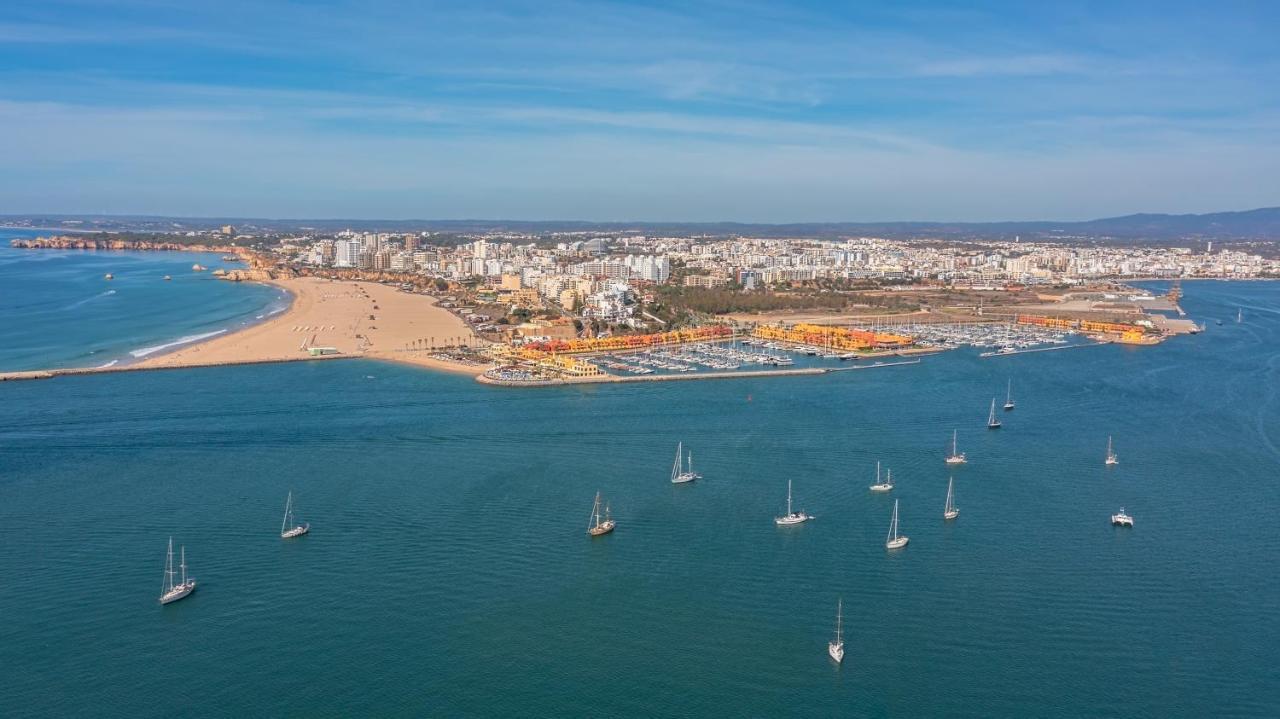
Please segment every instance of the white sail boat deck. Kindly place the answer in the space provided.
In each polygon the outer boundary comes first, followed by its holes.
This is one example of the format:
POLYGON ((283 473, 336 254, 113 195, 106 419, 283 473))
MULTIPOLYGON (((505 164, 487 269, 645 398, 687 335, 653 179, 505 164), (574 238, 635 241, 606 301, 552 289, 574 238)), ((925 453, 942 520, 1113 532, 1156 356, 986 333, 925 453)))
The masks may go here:
POLYGON ((604 512, 602 516, 601 511, 601 495, 598 491, 595 498, 587 532, 591 537, 600 536, 612 532, 616 526, 616 521, 611 517, 609 507, 606 503, 604 506, 604 512))
POLYGON ((1105 464, 1107 466, 1113 466, 1118 465, 1118 456, 1113 452, 1112 437, 1109 435, 1108 440, 1105 464))
POLYGON ((792 501, 792 483, 789 479, 788 484, 786 514, 775 518, 775 524, 779 526, 787 526, 800 524, 814 518, 803 511, 793 510, 792 501))
POLYGON ((692 468, 691 450, 688 454, 687 468, 682 466, 682 455, 683 451, 682 442, 678 443, 671 474, 671 481, 673 484, 686 483, 702 478, 700 474, 695 473, 692 468))
POLYGON ((174 571, 172 544, 172 537, 169 538, 164 581, 162 585, 162 593, 159 598, 160 604, 164 605, 184 598, 193 592, 196 586, 195 578, 187 576, 187 566, 185 562, 185 545, 181 549, 180 571, 181 581, 175 583, 175 576, 179 573, 174 571))
POLYGON ((891 470, 888 470, 886 477, 883 481, 881 480, 880 463, 877 461, 875 483, 869 486, 870 491, 877 492, 886 492, 891 491, 894 487, 891 474, 891 470))
POLYGON ((309 523, 294 524, 294 517, 292 499, 292 493, 289 492, 281 528, 281 538, 287 539, 301 536, 307 534, 310 528, 309 523))
POLYGON ((994 397, 991 402, 989 417, 987 424, 988 429, 998 429, 1002 426, 1001 421, 997 418, 995 408, 996 410, 996 400, 994 397))
POLYGON ((946 463, 951 465, 967 463, 966 457, 964 453, 959 453, 957 447, 957 432, 953 429, 953 440, 950 454, 946 458, 946 463))
POLYGON ((1127 514, 1123 506, 1118 513, 1111 516, 1111 521, 1114 526, 1133 527, 1134 523, 1133 517, 1127 514))
POLYGON ((844 644, 842 636, 842 598, 838 598, 836 630, 835 639, 828 643, 828 652, 830 657, 838 664, 842 663, 844 652, 844 644))
POLYGON ((895 500, 891 523, 885 546, 888 550, 898 549, 906 546, 909 540, 906 536, 899 535, 899 517, 898 500, 895 500))
POLYGON ((959 511, 954 503, 953 490, 953 478, 949 478, 948 488, 944 508, 944 520, 952 520, 958 517, 959 511))

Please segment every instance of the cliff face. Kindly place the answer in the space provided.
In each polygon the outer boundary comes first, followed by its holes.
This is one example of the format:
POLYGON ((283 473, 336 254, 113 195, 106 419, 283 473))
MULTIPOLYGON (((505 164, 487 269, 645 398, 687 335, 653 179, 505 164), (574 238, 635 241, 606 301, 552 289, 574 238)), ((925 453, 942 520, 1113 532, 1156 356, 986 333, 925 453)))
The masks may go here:
POLYGON ((223 280, 235 282, 248 281, 267 281, 278 278, 282 276, 286 276, 286 273, 275 272, 267 269, 237 269, 229 271, 217 270, 212 275, 223 280))
POLYGON ((11 247, 29 249, 60 249, 178 251, 244 254, 246 249, 231 246, 124 240, 114 239, 104 239, 70 236, 50 236, 31 239, 14 239, 10 241, 11 247))

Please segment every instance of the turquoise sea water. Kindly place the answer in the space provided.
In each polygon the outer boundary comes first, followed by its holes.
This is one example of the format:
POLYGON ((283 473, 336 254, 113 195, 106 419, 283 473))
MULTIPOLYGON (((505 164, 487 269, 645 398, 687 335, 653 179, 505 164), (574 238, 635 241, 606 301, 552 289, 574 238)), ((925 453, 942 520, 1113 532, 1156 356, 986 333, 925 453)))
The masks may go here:
POLYGON ((1102 347, 989 359, 968 350, 928 358, 920 365, 809 377, 516 390, 485 387, 463 378, 363 360, 131 373, 0 384, 0 716, 1034 716, 1280 716, 1280 533, 1276 519, 1280 490, 1280 283, 1187 283, 1185 306, 1208 330, 1155 347, 1102 347), (183 544, 199 587, 188 600, 157 606, 168 536, 183 544), (615 534, 593 540, 585 535, 592 495, 604 491, 620 524, 615 534), (672 487, 667 473, 677 440, 691 447, 703 481, 672 487), (998 433, 984 429, 988 404, 1011 377, 1018 406, 998 433), (276 536, 287 491, 313 533, 288 543, 276 536), (837 596, 845 606, 846 659, 839 668, 826 657, 837 596), (779 530, 787 478, 814 522, 779 530), (882 547, 895 497, 910 546, 892 554, 882 547), (887 497, 867 492, 877 459, 893 470, 899 486, 887 497), (950 473, 941 459, 954 427, 971 463, 950 473), (947 479, 953 473, 961 516, 950 524, 941 519, 947 479), (1137 520, 1133 530, 1114 529, 1107 518, 1123 505, 1137 520), (1102 466, 1109 433, 1122 464, 1102 466))
POLYGON ((38 231, 0 229, 0 371, 126 364, 207 335, 236 330, 288 305, 288 298, 277 289, 249 284, 238 286, 191 270, 195 262, 210 268, 244 266, 239 263, 223 262, 218 254, 161 252, 20 250, 9 247, 9 239, 51 234, 38 231), (110 281, 104 279, 106 273, 115 275, 110 281))

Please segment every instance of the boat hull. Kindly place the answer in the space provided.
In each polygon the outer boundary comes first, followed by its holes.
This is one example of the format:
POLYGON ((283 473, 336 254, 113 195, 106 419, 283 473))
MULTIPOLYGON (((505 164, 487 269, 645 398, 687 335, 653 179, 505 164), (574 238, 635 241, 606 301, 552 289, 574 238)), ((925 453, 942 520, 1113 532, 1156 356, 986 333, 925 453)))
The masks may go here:
POLYGON ((944 512, 944 519, 949 520, 953 520, 957 518, 959 513, 959 509, 955 509, 944 512))
POLYGON ((886 549, 893 550, 902 548, 906 546, 909 540, 908 538, 904 536, 886 542, 886 549))
POLYGON ((776 518, 774 523, 778 526, 791 526, 801 524, 811 519, 811 516, 803 514, 795 514, 776 518))
POLYGON ((308 524, 295 527, 284 532, 282 532, 281 537, 286 539, 298 537, 309 533, 309 524, 308 524))
POLYGON ((967 460, 963 457, 948 457, 945 461, 946 464, 951 465, 957 465, 966 463, 967 460))
POLYGON ((879 484, 881 485, 873 485, 869 486, 869 490, 873 492, 887 492, 893 490, 893 485, 879 484))
POLYGON ((595 527, 589 528, 588 530, 588 534, 593 537, 600 536, 610 533, 616 528, 616 523, 612 520, 608 520, 595 527))
POLYGON ((829 642, 829 655, 837 664, 842 663, 844 652, 843 643, 829 642))
POLYGON ((185 584, 176 586, 172 589, 164 594, 159 599, 159 603, 163 605, 180 600, 190 595, 194 590, 196 586, 196 582, 192 579, 185 584))

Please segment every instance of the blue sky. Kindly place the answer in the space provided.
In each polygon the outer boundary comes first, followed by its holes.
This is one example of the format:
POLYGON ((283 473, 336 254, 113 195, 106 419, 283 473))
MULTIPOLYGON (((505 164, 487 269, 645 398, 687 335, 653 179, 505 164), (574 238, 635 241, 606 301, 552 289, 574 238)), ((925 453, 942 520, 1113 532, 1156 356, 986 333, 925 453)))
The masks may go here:
POLYGON ((1000 2, 802 3, 732 2, 258 2, 9 0, 0 6, 0 213, 53 212, 290 217, 753 221, 1083 219, 1137 211, 1196 212, 1280 205, 1280 2, 1000 2))

